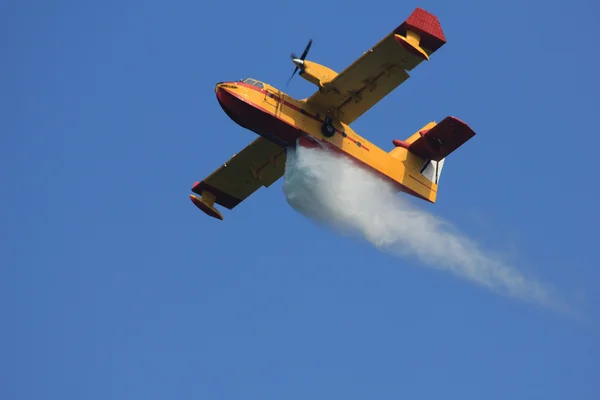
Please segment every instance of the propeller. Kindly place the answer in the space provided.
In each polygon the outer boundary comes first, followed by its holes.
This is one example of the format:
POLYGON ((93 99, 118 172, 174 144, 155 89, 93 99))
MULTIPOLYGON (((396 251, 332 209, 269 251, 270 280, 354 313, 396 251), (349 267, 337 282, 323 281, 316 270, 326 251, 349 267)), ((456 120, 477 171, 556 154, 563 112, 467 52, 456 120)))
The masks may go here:
POLYGON ((293 72, 288 81, 287 84, 289 84, 289 83, 299 69, 302 68, 305 59, 309 51, 312 44, 312 39, 310 39, 301 56, 297 57, 294 53, 291 53, 291 58, 296 67, 293 72))

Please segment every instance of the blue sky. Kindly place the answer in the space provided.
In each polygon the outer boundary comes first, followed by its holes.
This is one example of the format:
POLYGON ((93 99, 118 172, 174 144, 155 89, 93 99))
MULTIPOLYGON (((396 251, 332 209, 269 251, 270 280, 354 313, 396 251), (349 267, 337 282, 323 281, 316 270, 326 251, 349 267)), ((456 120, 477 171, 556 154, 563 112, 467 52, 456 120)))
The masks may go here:
MULTIPOLYGON (((596 170, 598 145, 599 63, 594 46, 600 9, 593 1, 551 2, 484 1, 348 2, 343 8, 330 0, 297 2, 179 1, 7 1, 0 5, 2 58, 0 80, 2 109, 0 147, 2 224, 0 292, 0 397, 4 399, 328 399, 333 398, 600 399, 600 330, 596 170), (231 122, 217 104, 213 86, 219 81, 253 77, 283 88, 293 69, 288 53, 301 51, 309 38, 315 40, 309 58, 340 71, 406 18, 417 5, 438 15, 449 43, 411 74, 411 79, 352 125, 356 131, 388 150, 393 139, 404 139, 428 122, 453 114, 469 123, 478 135, 446 161, 437 205, 422 205, 528 274, 553 285, 578 313, 577 318, 497 295, 408 258, 402 261, 380 253, 365 243, 342 238, 300 216, 287 205, 279 183, 258 192, 221 222, 202 215, 189 201, 190 187, 256 137, 231 122)), ((286 90, 295 97, 307 97, 315 88, 297 76, 286 90)))

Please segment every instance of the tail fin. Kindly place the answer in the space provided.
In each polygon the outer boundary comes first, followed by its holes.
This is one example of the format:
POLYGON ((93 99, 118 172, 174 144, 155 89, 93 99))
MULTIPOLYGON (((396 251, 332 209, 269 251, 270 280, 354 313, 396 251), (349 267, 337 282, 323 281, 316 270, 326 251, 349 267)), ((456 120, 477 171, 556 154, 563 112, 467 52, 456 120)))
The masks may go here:
MULTIPOLYGON (((438 185, 446 157, 455 151, 476 134, 468 125, 454 117, 447 117, 438 123, 432 122, 427 124, 405 141, 401 140, 394 140, 393 142, 396 147, 389 152, 391 156, 411 165, 413 171, 418 169, 421 175, 434 184, 438 185)), ((436 193, 432 193, 428 199, 433 202, 435 202, 436 193)))
POLYGON ((420 169, 420 173, 426 178, 430 181, 438 185, 445 159, 445 157, 439 161, 429 160, 425 161, 422 168, 420 169))

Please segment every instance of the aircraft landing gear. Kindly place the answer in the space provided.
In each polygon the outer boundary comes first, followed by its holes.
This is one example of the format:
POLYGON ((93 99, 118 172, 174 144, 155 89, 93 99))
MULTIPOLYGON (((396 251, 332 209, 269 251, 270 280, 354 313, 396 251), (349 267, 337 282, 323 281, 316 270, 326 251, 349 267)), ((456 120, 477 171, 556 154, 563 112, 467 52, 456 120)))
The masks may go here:
POLYGON ((322 129, 322 134, 326 137, 332 137, 335 133, 335 129, 332 122, 331 117, 327 116, 326 115, 324 124, 322 126, 321 131, 322 129))

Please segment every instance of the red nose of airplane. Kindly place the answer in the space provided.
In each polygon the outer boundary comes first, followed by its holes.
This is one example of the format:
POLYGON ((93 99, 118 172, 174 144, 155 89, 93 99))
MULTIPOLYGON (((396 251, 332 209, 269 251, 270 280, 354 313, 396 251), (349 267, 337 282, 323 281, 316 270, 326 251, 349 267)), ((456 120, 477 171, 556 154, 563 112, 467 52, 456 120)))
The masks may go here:
POLYGON ((232 95, 229 93, 227 91, 223 86, 224 82, 220 82, 216 84, 215 91, 218 100, 221 106, 225 109, 226 109, 230 107, 231 100, 232 95))
POLYGON ((229 83, 230 89, 226 89, 228 83, 224 82, 218 82, 215 88, 216 95, 220 105, 226 114, 235 122, 244 128, 243 116, 247 110, 248 105, 241 100, 229 91, 232 87, 229 83))
POLYGON ((220 82, 216 84, 215 88, 215 92, 218 100, 221 105, 226 107, 230 107, 234 96, 229 91, 227 88, 228 86, 226 82, 220 82))

